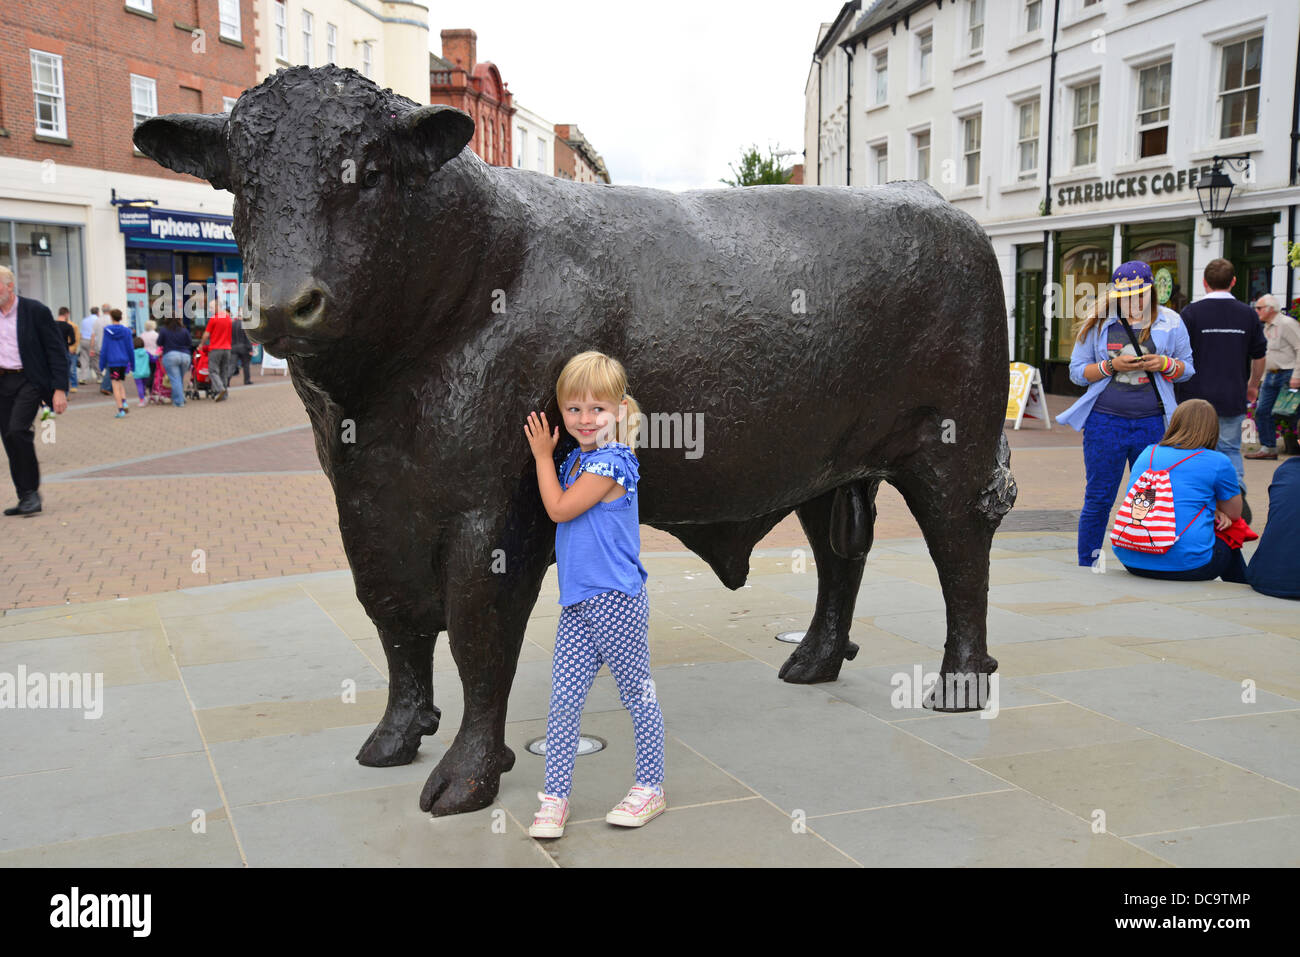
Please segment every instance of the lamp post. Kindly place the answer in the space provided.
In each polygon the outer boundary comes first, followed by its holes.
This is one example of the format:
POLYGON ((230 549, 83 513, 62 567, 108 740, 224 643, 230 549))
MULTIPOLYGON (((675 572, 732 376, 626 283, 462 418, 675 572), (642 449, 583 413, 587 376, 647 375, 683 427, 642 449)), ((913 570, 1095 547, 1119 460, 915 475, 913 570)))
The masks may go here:
POLYGON ((1223 170, 1223 166, 1226 162, 1230 167, 1244 173, 1249 169, 1250 155, 1247 153, 1228 156, 1214 156, 1212 170, 1208 179, 1204 180, 1196 187, 1201 207, 1203 213, 1212 224, 1221 219, 1226 211, 1234 185, 1233 181, 1223 170))

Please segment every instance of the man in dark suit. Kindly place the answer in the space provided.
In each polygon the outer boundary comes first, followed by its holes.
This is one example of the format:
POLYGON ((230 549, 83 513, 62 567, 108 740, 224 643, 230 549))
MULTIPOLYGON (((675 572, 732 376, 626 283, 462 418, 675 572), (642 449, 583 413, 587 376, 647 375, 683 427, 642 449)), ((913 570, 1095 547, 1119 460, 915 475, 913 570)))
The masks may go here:
POLYGON ((48 403, 59 415, 67 408, 68 353, 49 309, 39 301, 16 296, 14 275, 8 267, 0 266, 0 431, 19 501, 17 506, 4 510, 4 515, 31 515, 41 511, 39 468, 35 452, 33 423, 41 402, 48 403))
POLYGON ((1231 292, 1236 280, 1234 267, 1227 259, 1216 258, 1205 266, 1203 284, 1207 295, 1185 307, 1180 314, 1188 332, 1196 373, 1192 378, 1174 387, 1179 403, 1192 398, 1202 398, 1214 406, 1219 417, 1220 435, 1217 450, 1228 456, 1237 474, 1243 498, 1243 515, 1249 523, 1250 513, 1245 501, 1244 467, 1241 450, 1241 428, 1245 418, 1247 402, 1254 400, 1264 370, 1266 342, 1253 309, 1235 298, 1231 292))

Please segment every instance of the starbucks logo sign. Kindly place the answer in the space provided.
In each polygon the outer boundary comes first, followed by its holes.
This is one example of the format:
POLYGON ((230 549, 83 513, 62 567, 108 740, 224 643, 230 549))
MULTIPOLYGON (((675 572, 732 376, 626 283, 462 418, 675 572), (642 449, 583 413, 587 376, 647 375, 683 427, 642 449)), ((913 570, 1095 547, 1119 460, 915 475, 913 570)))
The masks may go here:
POLYGON ((1154 279, 1158 303, 1162 305, 1167 303, 1172 293, 1173 285, 1173 279, 1171 271, 1166 267, 1161 267, 1155 272, 1154 279))

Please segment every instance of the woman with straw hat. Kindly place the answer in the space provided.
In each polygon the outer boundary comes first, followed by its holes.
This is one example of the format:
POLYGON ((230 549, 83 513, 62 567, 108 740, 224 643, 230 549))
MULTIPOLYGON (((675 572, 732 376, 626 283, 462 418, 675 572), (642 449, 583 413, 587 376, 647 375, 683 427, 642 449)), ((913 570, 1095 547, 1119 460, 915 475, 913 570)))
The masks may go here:
POLYGON ((1154 303, 1154 280, 1149 265, 1139 260, 1122 263, 1113 273, 1108 295, 1099 296, 1078 332, 1070 363, 1070 380, 1087 389, 1083 396, 1056 419, 1082 432, 1087 491, 1078 526, 1078 564, 1092 567, 1100 556, 1109 516, 1123 477, 1125 462, 1131 467, 1141 451, 1161 441, 1176 404, 1172 383, 1188 380, 1194 373, 1189 336, 1178 314, 1154 303))

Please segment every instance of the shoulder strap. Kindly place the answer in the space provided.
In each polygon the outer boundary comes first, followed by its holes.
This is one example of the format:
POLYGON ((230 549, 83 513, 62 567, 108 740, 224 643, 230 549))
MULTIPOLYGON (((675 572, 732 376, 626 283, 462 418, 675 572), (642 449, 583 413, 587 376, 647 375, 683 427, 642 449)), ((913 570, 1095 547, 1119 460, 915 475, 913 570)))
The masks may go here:
MULTIPOLYGON (((1134 348, 1137 357, 1142 357, 1143 352, 1132 327, 1116 307, 1115 316, 1123 327, 1134 348)), ((1161 412, 1162 417, 1166 415, 1166 410, 1155 379, 1155 375, 1147 371, 1148 380, 1155 394, 1158 406, 1161 412)), ((1158 308, 1154 313, 1152 320, 1152 328, 1158 316, 1158 308)), ((1154 327, 1152 333, 1152 346, 1154 350, 1154 327)))

